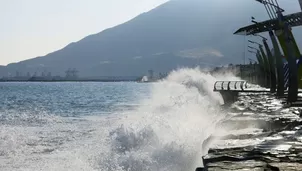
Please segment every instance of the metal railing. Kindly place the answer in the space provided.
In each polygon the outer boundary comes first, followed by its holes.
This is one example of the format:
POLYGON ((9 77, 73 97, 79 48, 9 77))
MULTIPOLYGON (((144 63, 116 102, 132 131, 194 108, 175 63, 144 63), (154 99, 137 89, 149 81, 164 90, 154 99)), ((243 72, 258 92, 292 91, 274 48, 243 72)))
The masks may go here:
MULTIPOLYGON (((286 62, 283 64, 284 78, 284 87, 285 89, 289 88, 289 69, 288 62, 286 62)), ((300 59, 298 59, 297 61, 296 59, 297 66, 300 67, 300 59)))
POLYGON ((214 85, 214 91, 222 91, 239 90, 244 91, 244 89, 248 88, 247 83, 246 81, 217 81, 214 85))
POLYGON ((284 89, 287 89, 289 86, 289 70, 288 63, 286 63, 283 65, 284 75, 284 89))

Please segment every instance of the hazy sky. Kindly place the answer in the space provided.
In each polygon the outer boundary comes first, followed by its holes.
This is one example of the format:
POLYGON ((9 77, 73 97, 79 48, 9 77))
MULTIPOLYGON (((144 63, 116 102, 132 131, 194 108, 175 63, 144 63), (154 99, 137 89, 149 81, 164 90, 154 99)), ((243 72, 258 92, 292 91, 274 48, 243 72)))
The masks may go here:
MULTIPOLYGON (((51 52, 61 49, 71 42, 75 42, 91 34, 97 33, 105 29, 124 22, 165 2, 169 0, 0 0, 0 20, 1 24, 0 31, 0 65, 5 65, 12 62, 16 62, 27 59, 45 55, 51 52)), ((288 11, 296 11, 299 9, 297 0, 279 0, 281 5, 287 5, 296 9, 288 11)), ((221 0, 221 2, 229 2, 232 0, 221 0)), ((224 3, 219 4, 224 5, 224 3)))
POLYGON ((111 27, 126 21, 167 1, 168 0, 0 0, 0 19, 1 23, 0 32, 0 65, 5 65, 12 62, 17 62, 22 60, 45 55, 49 53, 62 48, 68 44, 79 40, 91 34, 97 33, 109 27, 111 27))

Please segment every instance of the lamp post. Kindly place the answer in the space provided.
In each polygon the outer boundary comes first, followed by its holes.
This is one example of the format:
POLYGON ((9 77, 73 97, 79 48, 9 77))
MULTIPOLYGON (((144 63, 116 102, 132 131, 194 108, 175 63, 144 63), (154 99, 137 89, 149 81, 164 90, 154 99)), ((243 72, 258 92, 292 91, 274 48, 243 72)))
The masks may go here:
POLYGON ((271 19, 278 18, 278 17, 277 13, 280 12, 281 12, 281 13, 285 11, 284 9, 280 8, 278 3, 277 0, 275 0, 275 4, 273 0, 255 0, 258 2, 262 3, 265 7, 268 14, 271 19))
POLYGON ((254 54, 255 54, 257 59, 260 66, 263 67, 263 61, 261 56, 259 50, 253 47, 249 46, 247 46, 251 49, 247 51, 254 54), (252 51, 255 50, 257 51, 252 51))
POLYGON ((248 48, 256 50, 259 50, 257 48, 250 46, 248 46, 248 48))
POLYGON ((263 49, 263 45, 259 43, 249 40, 248 42, 252 43, 253 44, 257 44, 259 47, 259 49, 255 48, 256 47, 249 46, 247 47, 253 50, 256 50, 257 52, 257 56, 259 63, 259 64, 263 65, 263 67, 262 65, 263 69, 269 71, 267 67, 268 66, 268 62, 265 54, 263 49))
POLYGON ((247 51, 254 54, 257 54, 257 52, 250 50, 247 51))
POLYGON ((253 34, 253 36, 257 36, 262 38, 263 40, 267 41, 267 37, 266 39, 265 37, 258 34, 253 34))
MULTIPOLYGON (((257 56, 258 53, 257 52, 252 50, 248 50, 249 53, 254 54, 257 56)), ((250 62, 252 61, 256 63, 257 63, 257 61, 250 58, 248 58, 250 62)), ((258 60, 258 62, 259 62, 259 61, 258 60)))
POLYGON ((256 57, 258 61, 258 65, 257 66, 257 61, 253 60, 249 58, 250 61, 254 61, 255 62, 253 66, 254 66, 254 73, 253 75, 255 79, 255 83, 256 83, 262 86, 267 86, 267 72, 264 66, 263 59, 261 55, 259 50, 257 48, 250 46, 247 47, 251 50, 248 50, 249 53, 255 54, 256 57), (259 74, 259 73, 263 73, 264 74, 259 74))
MULTIPOLYGON (((269 58, 271 56, 270 60, 271 62, 270 67, 272 69, 270 70, 275 72, 274 74, 272 73, 271 81, 272 81, 276 82, 277 86, 277 96, 281 97, 282 96, 284 95, 284 77, 283 68, 282 57, 281 53, 277 40, 273 31, 271 30, 273 29, 269 29, 269 35, 271 39, 273 46, 274 52, 274 56, 272 56, 271 52, 268 47, 266 38, 258 34, 252 34, 255 36, 261 37, 268 53, 269 58), (276 74, 276 70, 277 68, 277 72, 276 74), (277 79, 276 77, 277 75, 277 79)), ((276 8, 278 8, 278 11, 284 11, 283 9, 279 8, 279 6, 276 6, 273 4, 276 8)), ((252 21, 252 22, 257 24, 259 23, 253 20, 255 19, 253 16, 252 21)))
MULTIPOLYGON (((260 77, 257 71, 258 69, 257 65, 257 61, 250 58, 248 58, 250 62, 250 64, 252 71, 250 74, 252 84, 253 83, 257 83, 255 84, 259 83, 257 84, 261 83, 258 81, 261 80, 261 75, 260 77)), ((259 62, 258 54, 258 52, 252 50, 248 50, 249 53, 255 54, 258 60, 258 61, 259 62)), ((258 63, 258 67, 259 66, 260 63, 259 63, 258 63)))
MULTIPOLYGON (((274 59, 267 42, 267 38, 264 37, 258 34, 254 34, 254 36, 257 36, 262 38, 263 44, 265 48, 267 56, 267 67, 269 71, 270 79, 270 88, 272 93, 274 93, 276 90, 277 85, 275 84, 277 84, 276 79, 275 64, 274 59)), ((252 41, 248 41, 254 44, 258 44, 259 46, 262 44, 252 41)))
POLYGON ((254 41, 249 40, 247 41, 253 44, 256 44, 260 46, 261 46, 263 45, 259 43, 254 41))
MULTIPOLYGON (((288 96, 287 100, 289 104, 290 103, 297 101, 298 95, 298 90, 299 84, 302 85, 302 82, 298 80, 301 76, 302 70, 299 70, 299 77, 298 76, 298 68, 296 63, 296 59, 300 57, 300 54, 299 49, 296 48, 296 43, 291 31, 291 29, 287 22, 286 22, 282 13, 285 11, 281 8, 280 8, 276 0, 275 0, 276 4, 275 3, 267 2, 267 0, 256 0, 264 5, 271 19, 274 18, 278 19, 278 22, 280 29, 278 32, 277 36, 281 37, 285 40, 284 41, 280 43, 284 43, 284 46, 282 46, 285 56, 287 56, 289 69, 289 83, 288 96)), ((301 5, 300 1, 299 2, 301 5)))
POLYGON ((262 44, 252 41, 248 41, 253 44, 257 44, 259 46, 259 50, 256 48, 251 46, 247 46, 252 49, 257 50, 257 52, 259 52, 257 56, 258 59, 259 57, 259 62, 264 73, 265 77, 263 79, 263 83, 265 87, 270 87, 271 89, 271 75, 269 63, 267 56, 264 51, 263 46, 262 44))
MULTIPOLYGON (((258 62, 250 58, 247 58, 252 62, 256 63, 258 62)), ((250 51, 248 52, 254 53, 256 52, 250 51)))
POLYGON ((275 93, 276 91, 277 85, 275 67, 275 61, 273 57, 272 53, 268 45, 267 40, 267 39, 262 38, 263 43, 266 51, 268 61, 268 65, 270 72, 270 89, 272 93, 275 93))
POLYGON ((249 49, 251 49, 247 51, 250 53, 255 54, 256 57, 258 61, 258 63, 257 65, 257 61, 254 60, 250 58, 247 58, 251 61, 250 62, 253 66, 253 73, 251 74, 252 76, 252 80, 253 82, 262 86, 265 85, 265 81, 263 75, 263 74, 259 74, 262 70, 265 72, 263 72, 265 76, 266 74, 265 70, 263 70, 263 62, 261 60, 262 58, 258 49, 251 46, 248 46, 249 49), (254 61, 254 64, 252 64, 252 61, 254 61))
POLYGON ((265 5, 270 5, 276 9, 282 12, 286 11, 285 10, 279 7, 279 6, 276 0, 275 0, 275 4, 273 1, 263 0, 255 0, 265 5))
POLYGON ((254 54, 255 54, 258 61, 258 64, 262 67, 263 66, 263 62, 262 58, 258 49, 250 46, 247 47, 251 49, 247 51, 254 54), (256 51, 253 51, 254 50, 256 51))
MULTIPOLYGON (((280 97, 284 95, 284 75, 283 66, 282 57, 278 42, 272 29, 269 29, 269 35, 273 46, 274 52, 274 54, 271 59, 272 64, 270 66, 271 70, 275 72, 275 73, 272 78, 274 79, 271 81, 276 81, 277 87, 277 96, 280 97)), ((254 34, 252 35, 260 37, 262 38, 264 43, 266 46, 266 50, 268 51, 269 49, 267 44, 266 41, 267 40, 265 37, 258 34, 254 34)), ((254 17, 252 17, 252 22, 256 24, 258 24, 258 22, 256 22, 254 17)), ((270 56, 271 52, 269 50, 268 55, 270 56)))

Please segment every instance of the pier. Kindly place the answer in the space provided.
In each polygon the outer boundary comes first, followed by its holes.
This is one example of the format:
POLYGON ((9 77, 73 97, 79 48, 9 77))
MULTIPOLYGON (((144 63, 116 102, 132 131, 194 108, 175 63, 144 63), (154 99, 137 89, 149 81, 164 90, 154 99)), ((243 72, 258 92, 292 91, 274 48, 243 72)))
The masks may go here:
MULTIPOLYGON (((257 59, 257 68, 255 65, 253 69, 248 69, 248 77, 242 77, 250 82, 270 89, 269 93, 273 93, 277 97, 282 97, 287 96, 286 101, 289 104, 294 104, 299 101, 298 94, 299 88, 302 89, 302 67, 299 66, 302 62, 302 56, 296 42, 291 27, 302 26, 302 12, 297 12, 293 14, 283 15, 284 10, 279 5, 277 1, 259 0, 255 0, 263 4, 270 19, 266 21, 257 22, 253 16, 251 22, 254 24, 240 28, 234 33, 235 35, 254 36, 261 38, 261 42, 259 42, 248 40, 249 45, 248 46, 250 53, 254 53, 257 59), (267 33, 273 47, 269 47, 268 39, 260 34, 264 34, 267 33), (252 76, 255 80, 251 79, 252 76)), ((247 90, 236 90, 221 88, 223 89, 219 91, 224 97, 227 93, 237 95, 233 92, 247 92, 247 90)), ((262 93, 255 90, 248 90, 252 93, 262 93)), ((215 83, 214 87, 214 91, 218 91, 215 83)), ((235 99, 233 98, 226 98, 226 100, 235 99)), ((302 7, 302 2, 299 1, 300 6, 302 7)), ((247 71, 241 71, 244 69, 240 69, 241 73, 247 71)))
MULTIPOLYGON (((263 138, 264 140, 256 145, 249 145, 242 147, 223 149, 210 149, 208 155, 202 157, 204 168, 197 168, 196 171, 207 170, 294 170, 301 170, 302 166, 302 152, 300 135, 302 135, 302 111, 294 107, 302 107, 302 98, 297 94, 301 93, 302 85, 302 56, 295 40, 295 36, 292 32, 292 27, 297 27, 302 25, 302 12, 298 12, 284 16, 284 11, 279 5, 277 0, 255 0, 255 3, 260 3, 264 6, 269 18, 267 21, 258 21, 252 16, 252 24, 238 29, 234 34, 246 36, 255 36, 259 41, 248 40, 248 52, 254 54, 257 60, 254 64, 240 66, 240 71, 238 75, 243 81, 226 80, 228 81, 217 81, 213 86, 213 91, 220 93, 226 106, 231 106, 231 104, 243 105, 241 110, 235 110, 235 112, 242 113, 226 122, 232 125, 239 125, 260 124, 263 132, 258 134, 242 135, 232 135, 230 139, 242 140, 263 138), (260 89, 254 88, 248 84, 260 85, 260 89), (272 137, 282 137, 279 139, 264 139, 269 136, 272 137), (250 99, 249 104, 244 104, 245 99, 250 99), (285 113, 292 116, 284 116, 285 113), (244 116, 246 111, 249 115, 244 116), (236 121, 236 117, 241 118, 236 121), (286 134, 283 132, 293 132, 286 134), (257 115, 261 112, 261 116, 257 115), (270 48, 269 44, 273 45, 270 48), (282 149, 281 147, 287 147, 282 149)), ((298 1, 302 10, 302 0, 298 1)), ((223 139, 226 137, 221 137, 217 139, 223 139)), ((234 130, 239 129, 234 126, 234 130)))
POLYGON ((270 93, 270 91, 266 90, 257 90, 248 88, 247 82, 245 81, 217 81, 214 85, 214 92, 218 92, 221 94, 224 101, 225 105, 236 102, 238 100, 239 94, 240 93, 270 93))

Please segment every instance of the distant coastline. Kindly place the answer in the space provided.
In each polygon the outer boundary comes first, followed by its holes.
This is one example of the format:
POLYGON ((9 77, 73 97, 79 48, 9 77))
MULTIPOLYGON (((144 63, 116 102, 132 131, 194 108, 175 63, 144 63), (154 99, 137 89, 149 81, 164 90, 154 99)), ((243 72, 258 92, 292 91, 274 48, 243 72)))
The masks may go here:
POLYGON ((22 77, 18 78, 16 77, 12 77, 10 78, 4 78, 0 79, 0 82, 134 82, 139 81, 139 78, 141 77, 113 77, 95 78, 73 78, 55 77, 50 78, 38 77, 34 77, 28 78, 22 77))
POLYGON ((0 82, 138 82, 135 80, 0 80, 0 82))
MULTIPOLYGON (((156 82, 165 78, 168 76, 168 73, 163 74, 159 73, 159 75, 154 76, 154 74, 152 70, 150 70, 148 75, 142 76, 106 76, 88 77, 68 76, 64 77, 60 76, 21 76, 17 75, 13 77, 6 77, 0 78, 0 82, 130 82, 149 83, 156 82)), ((254 64, 250 63, 251 64, 241 65, 236 65, 230 64, 226 66, 222 66, 213 68, 209 71, 210 74, 229 73, 233 73, 234 75, 239 76, 246 79, 250 76, 254 76, 255 71, 258 66, 258 64, 254 64)))

